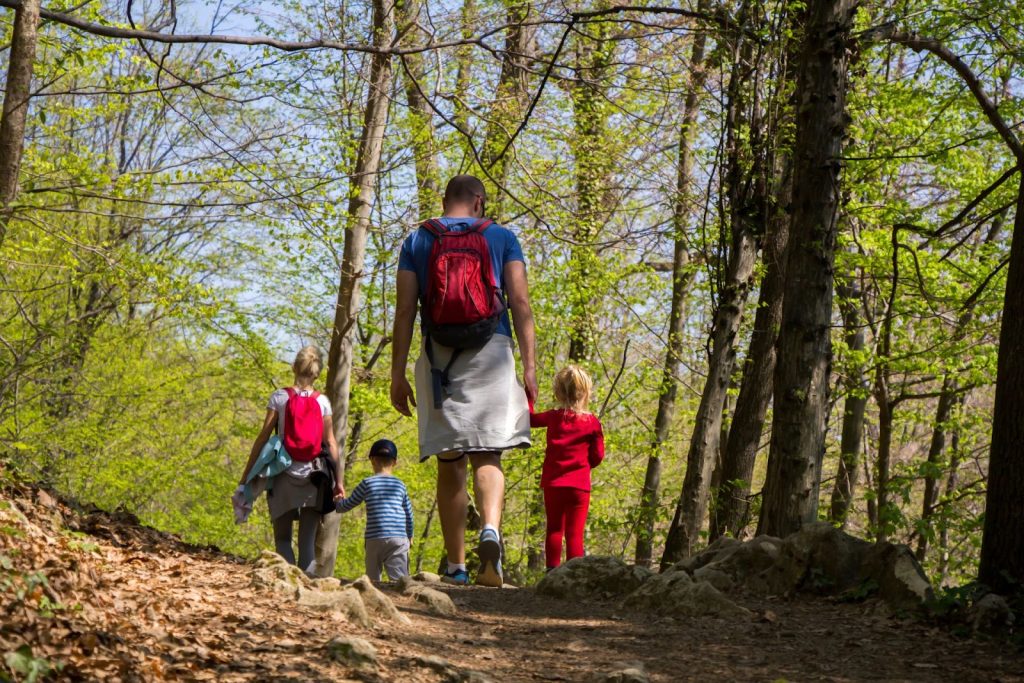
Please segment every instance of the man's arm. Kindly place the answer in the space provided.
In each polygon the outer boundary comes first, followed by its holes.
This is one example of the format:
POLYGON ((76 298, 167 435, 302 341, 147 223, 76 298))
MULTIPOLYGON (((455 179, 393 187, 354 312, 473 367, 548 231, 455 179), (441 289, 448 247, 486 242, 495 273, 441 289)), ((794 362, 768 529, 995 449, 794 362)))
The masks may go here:
POLYGON ((523 380, 529 403, 535 402, 538 394, 536 376, 535 330, 532 310, 530 305, 525 263, 521 261, 510 261, 505 264, 503 274, 516 337, 519 344, 524 373, 523 380))
POLYGON ((396 307, 392 338, 392 350, 391 385, 390 392, 392 405, 401 413, 407 416, 411 416, 410 404, 416 406, 414 394, 406 376, 408 357, 412 339, 417 308, 418 283, 415 271, 399 270, 396 276, 396 307))

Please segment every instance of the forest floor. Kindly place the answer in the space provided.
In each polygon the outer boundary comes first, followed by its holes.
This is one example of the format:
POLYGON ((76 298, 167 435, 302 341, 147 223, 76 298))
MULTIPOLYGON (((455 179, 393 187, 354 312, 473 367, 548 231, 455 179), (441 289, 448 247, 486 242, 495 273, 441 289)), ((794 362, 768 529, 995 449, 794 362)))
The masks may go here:
POLYGON ((460 610, 455 617, 434 616, 413 600, 386 586, 381 588, 412 621, 407 625, 388 623, 366 628, 290 603, 251 587, 251 564, 213 549, 192 547, 173 537, 141 526, 131 515, 74 510, 44 491, 24 488, 0 490, 0 597, 0 679, 27 680, 32 669, 43 679, 73 680, 480 681, 633 681, 623 670, 639 669, 652 681, 1024 681, 1024 654, 1001 641, 961 638, 913 619, 895 619, 869 604, 845 604, 807 596, 788 600, 740 600, 755 615, 752 619, 666 618, 619 610, 613 603, 563 601, 540 596, 528 588, 443 587, 460 610), (360 671, 326 656, 328 641, 342 634, 366 639, 377 648, 377 665, 360 671))

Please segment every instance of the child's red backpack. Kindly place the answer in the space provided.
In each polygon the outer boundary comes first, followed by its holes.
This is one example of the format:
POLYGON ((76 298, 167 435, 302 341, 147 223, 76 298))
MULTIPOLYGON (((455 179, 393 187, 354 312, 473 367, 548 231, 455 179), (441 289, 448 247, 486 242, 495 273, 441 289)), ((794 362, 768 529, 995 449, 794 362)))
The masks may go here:
POLYGON ((493 223, 488 219, 478 219, 467 230, 452 230, 439 220, 431 219, 420 226, 435 237, 427 267, 427 279, 422 306, 422 320, 425 339, 425 348, 432 367, 435 407, 440 408, 442 388, 448 386, 448 372, 459 352, 464 349, 481 347, 491 339, 506 308, 500 290, 496 287, 490 250, 483 231, 493 223), (446 367, 442 370, 435 369, 431 341, 455 349, 446 367))
POLYGON ((306 462, 314 460, 321 452, 324 429, 323 416, 318 400, 320 393, 314 392, 305 396, 297 392, 292 388, 287 388, 288 400, 285 409, 285 417, 283 441, 285 449, 293 461, 306 462))

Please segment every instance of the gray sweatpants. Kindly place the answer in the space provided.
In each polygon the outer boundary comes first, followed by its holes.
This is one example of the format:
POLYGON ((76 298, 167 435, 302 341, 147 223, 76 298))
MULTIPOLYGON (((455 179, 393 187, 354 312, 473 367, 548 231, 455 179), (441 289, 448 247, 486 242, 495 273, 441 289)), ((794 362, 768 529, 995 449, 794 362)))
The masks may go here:
POLYGON ((365 539, 365 566, 367 576, 374 581, 381 581, 381 569, 386 569, 389 579, 393 581, 408 574, 409 558, 409 538, 378 538, 376 539, 365 539))

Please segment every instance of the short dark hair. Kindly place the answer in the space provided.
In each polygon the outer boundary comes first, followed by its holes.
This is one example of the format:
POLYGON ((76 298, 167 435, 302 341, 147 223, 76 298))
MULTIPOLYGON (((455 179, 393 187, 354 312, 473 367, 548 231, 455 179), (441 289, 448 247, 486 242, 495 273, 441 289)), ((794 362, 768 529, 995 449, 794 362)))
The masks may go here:
POLYGON ((470 203, 478 196, 486 200, 486 191, 482 182, 476 176, 465 174, 455 176, 450 179, 446 187, 444 198, 445 202, 470 203))

